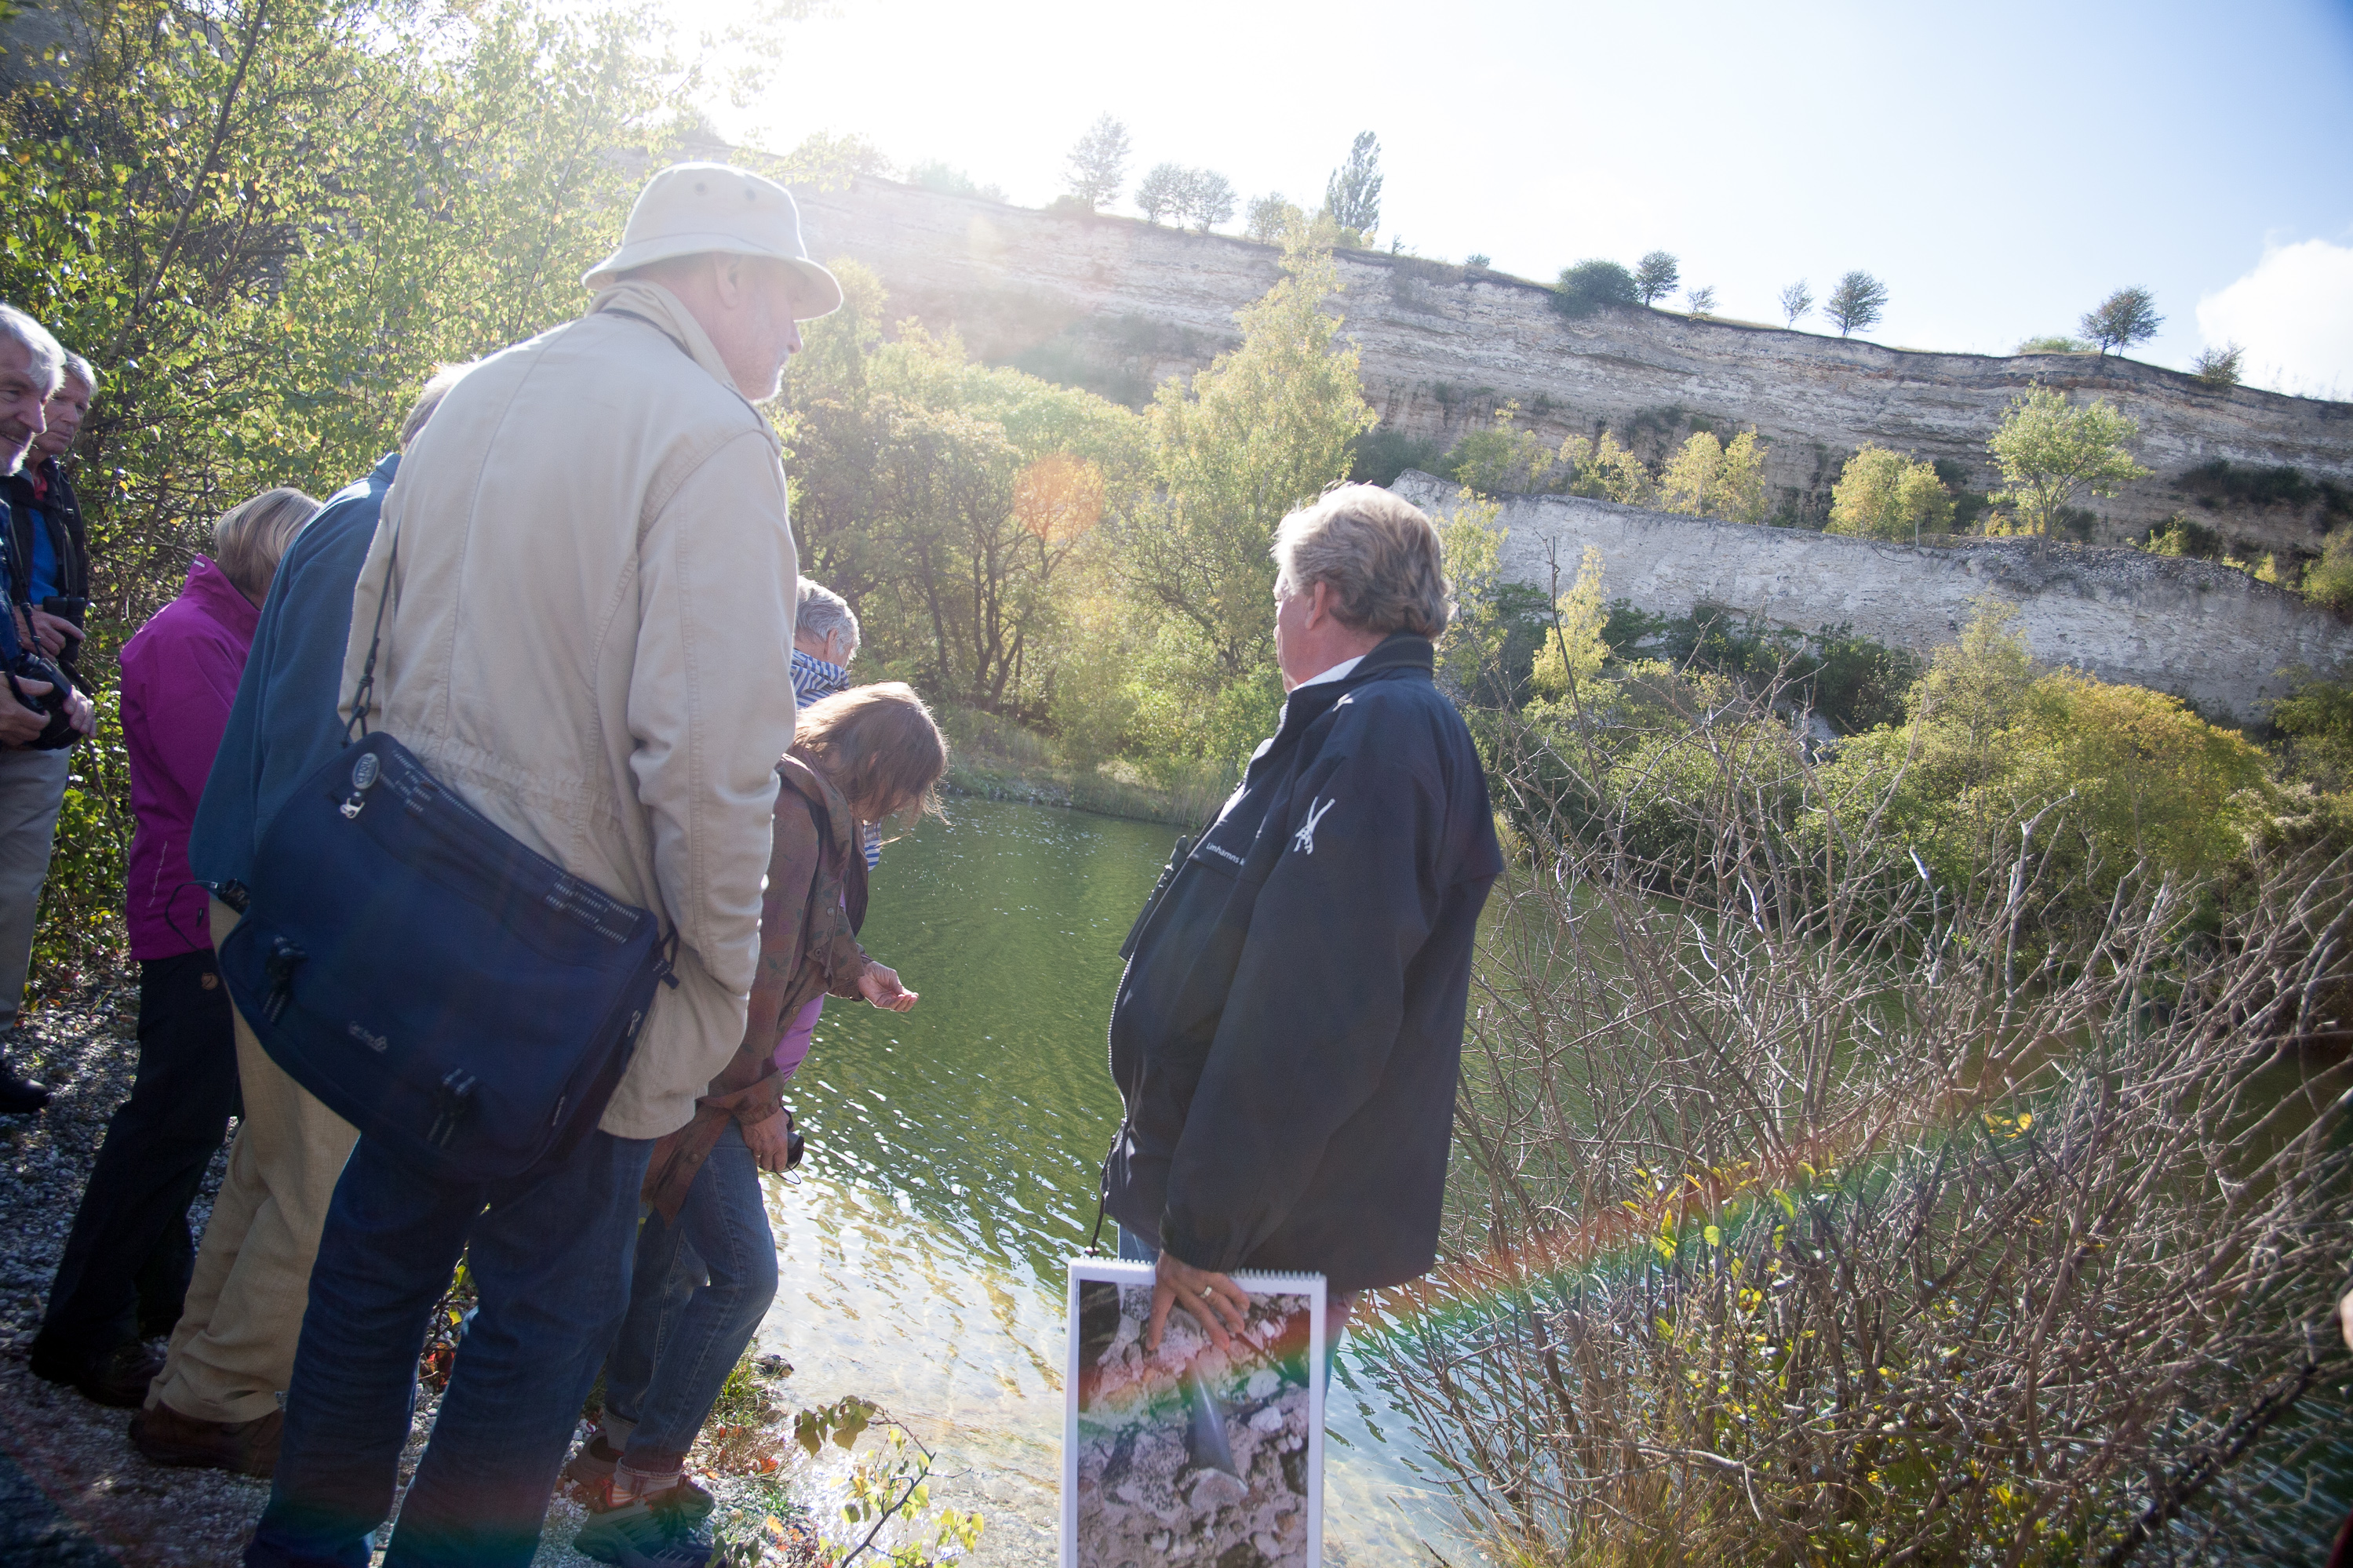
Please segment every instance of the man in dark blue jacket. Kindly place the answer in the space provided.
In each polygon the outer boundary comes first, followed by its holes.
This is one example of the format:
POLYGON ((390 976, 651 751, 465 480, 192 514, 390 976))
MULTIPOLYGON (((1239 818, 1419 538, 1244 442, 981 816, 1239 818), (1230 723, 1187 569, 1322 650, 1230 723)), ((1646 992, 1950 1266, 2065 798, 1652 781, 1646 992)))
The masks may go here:
MULTIPOLYGON (((284 1419, 278 1402, 289 1382, 325 1211, 356 1133, 271 1062, 240 1016, 234 1021, 244 1113, 164 1363, 129 1433, 151 1462, 271 1474, 284 1419)), ((346 740, 336 710, 354 587, 399 461, 397 452, 385 456, 368 476, 339 491, 289 546, 274 578, 190 837, 190 861, 195 879, 215 892, 210 913, 216 945, 233 925, 261 833, 301 782, 343 751, 346 740)), ((407 414, 399 437, 406 449, 465 368, 455 366, 431 379, 407 414)))
POLYGON ((1130 964, 1113 1002, 1110 1061, 1128 1114, 1107 1169, 1107 1206, 1123 1228, 1123 1255, 1157 1259, 1159 1277, 1149 1338, 1155 1347, 1169 1305, 1182 1301, 1219 1343, 1242 1324, 1247 1294, 1228 1277, 1236 1268, 1322 1272, 1339 1316, 1357 1290, 1414 1279, 1434 1264, 1476 921, 1501 864, 1482 771, 1464 721, 1432 682, 1433 647, 1450 616, 1439 539, 1425 515, 1384 489, 1349 485, 1285 520, 1277 534, 1277 656, 1288 694, 1277 734, 1260 747, 1218 819, 1173 862, 1129 938, 1130 964))

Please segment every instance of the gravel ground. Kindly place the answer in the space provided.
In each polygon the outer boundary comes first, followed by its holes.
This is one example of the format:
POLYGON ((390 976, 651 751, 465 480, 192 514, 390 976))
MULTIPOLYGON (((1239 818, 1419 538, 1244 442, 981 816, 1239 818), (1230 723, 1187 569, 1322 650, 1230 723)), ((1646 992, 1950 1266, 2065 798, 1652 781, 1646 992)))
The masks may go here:
MULTIPOLYGON (((96 1405, 75 1392, 33 1376, 26 1363, 51 1279, 108 1120, 129 1093, 135 1067, 136 985, 120 980, 66 1001, 48 1000, 30 1022, 31 1040, 9 1065, 56 1090, 47 1111, 33 1117, 0 1117, 0 1212, 9 1218, 0 1236, 0 1397, 12 1410, 0 1447, 81 1534, 49 1527, 37 1542, 13 1534, 0 1518, 0 1558, 58 1565, 101 1564, 107 1552, 124 1568, 224 1568, 235 1563, 268 1496, 268 1483, 213 1470, 156 1467, 144 1460, 127 1440, 128 1412, 96 1405)), ((534 1568, 590 1568, 568 1545, 585 1515, 578 1504, 559 1496, 551 1509, 534 1568)), ((723 1507, 758 1502, 760 1514, 779 1510, 775 1479, 705 1476, 723 1507)), ((226 1137, 191 1213, 200 1235, 226 1165, 226 1137)), ((422 1397, 401 1477, 404 1485, 428 1433, 438 1399, 422 1397)), ((38 1534, 39 1499, 16 1497, 0 1471, 0 1514, 28 1519, 38 1534)))

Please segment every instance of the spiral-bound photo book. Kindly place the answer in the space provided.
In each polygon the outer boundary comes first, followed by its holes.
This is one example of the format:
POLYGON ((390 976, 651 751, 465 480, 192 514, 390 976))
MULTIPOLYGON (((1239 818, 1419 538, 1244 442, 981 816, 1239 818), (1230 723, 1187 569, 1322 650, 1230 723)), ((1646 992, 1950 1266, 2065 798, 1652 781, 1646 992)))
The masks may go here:
POLYGON ((1224 1352, 1182 1308, 1173 1308, 1157 1353, 1144 1349, 1155 1270, 1152 1264, 1082 1257, 1070 1263, 1061 1568, 1141 1568, 1177 1561, 1234 1568, 1317 1568, 1322 1559, 1322 1476, 1327 1333, 1324 1281, 1319 1275, 1238 1273, 1231 1277, 1251 1294, 1246 1327, 1224 1352))

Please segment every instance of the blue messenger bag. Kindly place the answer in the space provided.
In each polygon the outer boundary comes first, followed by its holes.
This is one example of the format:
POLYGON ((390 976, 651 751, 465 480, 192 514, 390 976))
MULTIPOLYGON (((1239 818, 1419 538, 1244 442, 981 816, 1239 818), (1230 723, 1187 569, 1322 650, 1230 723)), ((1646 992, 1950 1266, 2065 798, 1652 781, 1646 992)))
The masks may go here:
MULTIPOLYGON (((306 780, 264 829, 249 875, 247 907, 217 955, 232 999, 269 1058, 326 1106, 420 1173, 451 1183, 506 1181, 565 1154, 602 1115, 630 1056, 675 951, 652 913, 623 903, 520 843, 442 784, 396 738, 367 733, 306 780)), ((384 611, 380 597, 375 635, 354 705, 354 724, 364 727, 384 611)))

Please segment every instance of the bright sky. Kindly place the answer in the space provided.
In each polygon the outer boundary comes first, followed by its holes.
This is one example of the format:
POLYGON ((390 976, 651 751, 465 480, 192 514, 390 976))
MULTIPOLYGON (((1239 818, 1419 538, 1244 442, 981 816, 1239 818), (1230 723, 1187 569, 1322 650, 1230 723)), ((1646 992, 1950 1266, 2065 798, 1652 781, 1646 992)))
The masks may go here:
MULTIPOLYGON (((1501 269, 1545 280, 1586 256, 1632 262, 1653 247, 1679 255, 1685 284, 1715 286, 1718 314, 1773 321, 1781 286, 1803 277, 1819 298, 1849 268, 1874 272, 1892 297, 1873 341, 1913 348, 2006 353, 2028 334, 2073 332, 2082 312, 2126 284, 2150 288, 2166 324, 2135 356, 2182 367, 2206 344, 2234 337, 2247 347, 2248 379, 2291 392, 2353 398, 2353 5, 2342 0, 1981 1, 1971 5, 1693 0, 1670 7, 1492 0, 1361 0, 1350 5, 1198 0, 1146 6, 1096 0, 839 0, 839 14, 794 29, 795 68, 751 110, 713 110, 727 132, 782 150, 814 130, 865 133, 899 164, 940 158, 1033 205, 1057 194, 1066 151, 1101 111, 1122 118, 1135 147, 1129 182, 1163 159, 1221 171, 1246 198, 1273 189, 1311 206, 1359 129, 1380 136, 1383 236, 1451 261, 1483 251, 1501 269)), ((739 0, 674 0, 690 26, 705 26, 739 0)))

